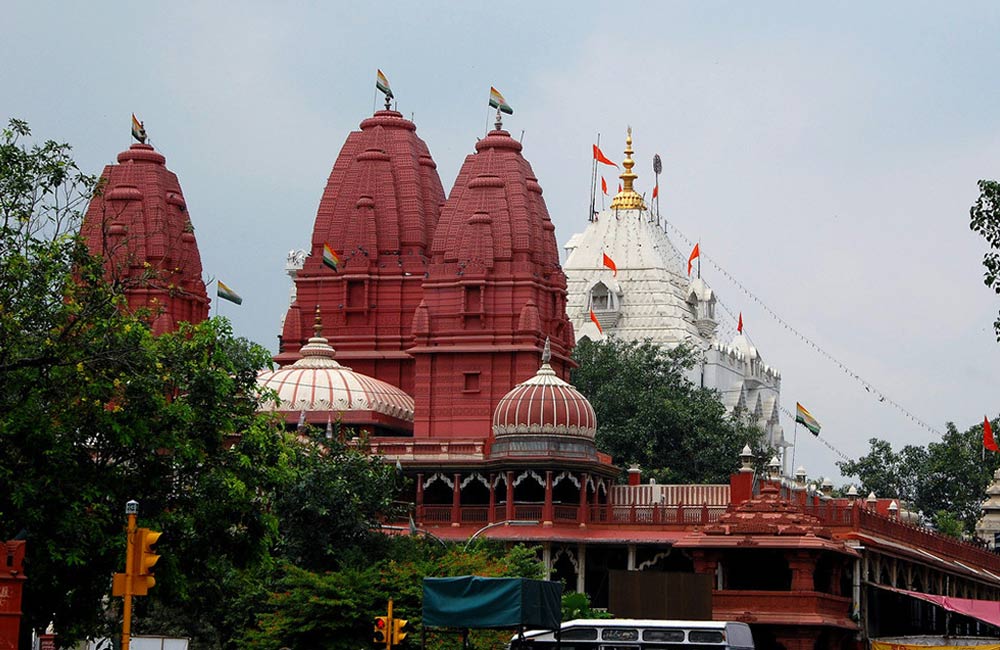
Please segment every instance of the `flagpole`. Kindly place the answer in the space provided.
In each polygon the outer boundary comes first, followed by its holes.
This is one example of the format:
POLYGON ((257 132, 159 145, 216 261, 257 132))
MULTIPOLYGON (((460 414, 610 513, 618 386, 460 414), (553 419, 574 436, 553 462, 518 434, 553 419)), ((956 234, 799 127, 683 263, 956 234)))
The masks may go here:
POLYGON ((793 436, 792 455, 792 464, 791 462, 792 467, 791 471, 794 472, 795 458, 796 447, 797 441, 797 432, 798 420, 796 419, 794 426, 793 436))
MULTIPOLYGON (((588 222, 594 222, 594 211, 596 199, 595 195, 596 191, 597 165, 597 161, 596 156, 593 156, 592 165, 591 192, 591 196, 590 207, 588 217, 588 222)), ((600 134, 598 131, 597 138, 597 146, 599 149, 600 138, 600 134)), ((602 202, 602 210, 603 208, 603 200, 602 202)))

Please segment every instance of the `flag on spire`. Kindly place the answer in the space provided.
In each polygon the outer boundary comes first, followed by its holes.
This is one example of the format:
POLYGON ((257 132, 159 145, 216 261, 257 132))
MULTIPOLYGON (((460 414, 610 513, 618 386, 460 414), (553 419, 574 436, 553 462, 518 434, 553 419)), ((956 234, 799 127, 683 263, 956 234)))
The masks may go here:
POLYGON ((513 110, 502 95, 496 88, 491 86, 489 105, 494 108, 496 108, 501 112, 511 115, 513 114, 513 110))
POLYGON ((341 260, 333 250, 328 243, 324 243, 324 247, 322 257, 323 264, 335 271, 337 271, 338 267, 341 263, 341 260))
POLYGON ((147 137, 143 123, 138 120, 133 112, 132 117, 131 133, 133 138, 134 138, 140 143, 145 143, 147 137))
POLYGON ((618 184, 618 190, 617 188, 618 193, 621 193, 623 189, 621 183, 618 184))
POLYGON ((607 165, 618 167, 618 164, 607 158, 595 143, 593 146, 593 156, 594 160, 600 163, 607 165))
POLYGON ((687 273, 690 276, 692 268, 693 260, 700 257, 699 243, 696 243, 693 248, 688 260, 688 264, 687 273))
POLYGON ((613 270, 613 276, 617 276, 617 268, 612 258, 605 253, 603 255, 603 264, 604 266, 613 270))
POLYGON ((740 311, 738 321, 737 330, 739 334, 742 334, 743 327, 743 323, 742 314, 740 311))
POLYGON ((387 99, 391 98, 394 96, 389 84, 387 78, 381 70, 377 68, 376 88, 385 95, 387 99))
POLYGON ((603 335, 603 329, 597 317, 592 308, 590 311, 590 318, 597 328, 599 333, 603 335))
POLYGON ((601 179, 601 183, 602 189, 604 195, 608 195, 608 190, 606 181, 604 177, 602 175, 601 179))
POLYGON ((232 302, 238 305, 241 305, 243 300, 241 296, 219 279, 217 282, 217 296, 222 299, 232 302))
POLYGON ((797 402, 796 405, 796 415, 795 422, 803 424, 814 436, 818 436, 821 428, 821 426, 818 422, 807 409, 797 402))
POLYGON ((1000 447, 997 443, 993 435, 990 421, 989 421, 988 417, 984 417, 983 432, 983 443, 985 448, 994 451, 1000 451, 1000 447))

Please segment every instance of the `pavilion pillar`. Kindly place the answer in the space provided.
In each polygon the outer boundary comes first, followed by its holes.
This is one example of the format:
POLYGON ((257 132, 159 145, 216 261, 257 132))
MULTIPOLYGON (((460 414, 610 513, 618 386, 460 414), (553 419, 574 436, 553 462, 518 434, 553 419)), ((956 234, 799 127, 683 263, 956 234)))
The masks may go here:
POLYGON ((636 544, 627 544, 627 571, 636 571, 636 544))
POLYGON ((416 522, 424 522, 424 477, 423 473, 418 473, 417 476, 415 505, 416 515, 416 522))
POLYGON ((495 479, 496 475, 490 473, 488 477, 489 487, 489 501, 487 517, 487 523, 493 523, 495 519, 496 494, 495 485, 495 479))
POLYGON ((547 469, 545 479, 545 498, 542 515, 542 526, 551 526, 554 519, 553 494, 553 472, 547 469))
POLYGON ((542 547, 542 559, 544 570, 544 579, 547 580, 551 579, 552 569, 552 549, 550 541, 544 541, 542 547))
POLYGON ((576 591, 579 593, 585 593, 586 557, 586 545, 582 544, 578 545, 577 558, 577 578, 576 591))
POLYGON ((580 504, 578 514, 578 523, 580 527, 585 527, 589 520, 589 511, 587 489, 587 485, 589 478, 589 473, 584 473, 581 478, 580 487, 580 504))
POLYGON ((514 495, 513 472, 509 471, 506 474, 506 497, 505 520, 513 520, 515 512, 514 503, 514 495))
POLYGON ((461 523, 461 474, 456 472, 453 476, 453 497, 451 513, 451 526, 459 526, 461 523))
POLYGON ((816 559, 806 552, 797 552, 789 558, 789 566, 792 572, 791 587, 791 591, 815 591, 814 575, 816 559))

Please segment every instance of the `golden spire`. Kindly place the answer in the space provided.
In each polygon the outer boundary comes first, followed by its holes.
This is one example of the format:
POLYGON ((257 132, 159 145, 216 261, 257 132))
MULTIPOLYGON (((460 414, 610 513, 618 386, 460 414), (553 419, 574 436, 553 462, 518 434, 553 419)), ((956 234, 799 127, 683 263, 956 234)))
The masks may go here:
POLYGON ((618 209, 625 210, 645 210, 646 206, 642 198, 633 188, 633 182, 638 176, 632 170, 635 164, 631 156, 634 152, 632 148, 632 138, 631 127, 628 126, 625 153, 626 157, 622 164, 625 170, 620 176, 622 182, 622 189, 613 199, 610 206, 612 210, 618 209))

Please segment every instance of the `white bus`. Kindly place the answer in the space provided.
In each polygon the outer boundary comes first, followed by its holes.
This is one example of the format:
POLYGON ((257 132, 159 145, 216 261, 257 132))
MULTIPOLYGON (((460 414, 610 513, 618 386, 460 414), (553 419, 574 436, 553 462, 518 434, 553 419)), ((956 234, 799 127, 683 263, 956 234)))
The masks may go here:
POLYGON ((645 619, 578 619, 562 623, 558 638, 555 630, 533 630, 515 636, 511 642, 509 650, 607 650, 753 650, 754 644, 750 628, 746 623, 732 622, 663 620, 645 619))

